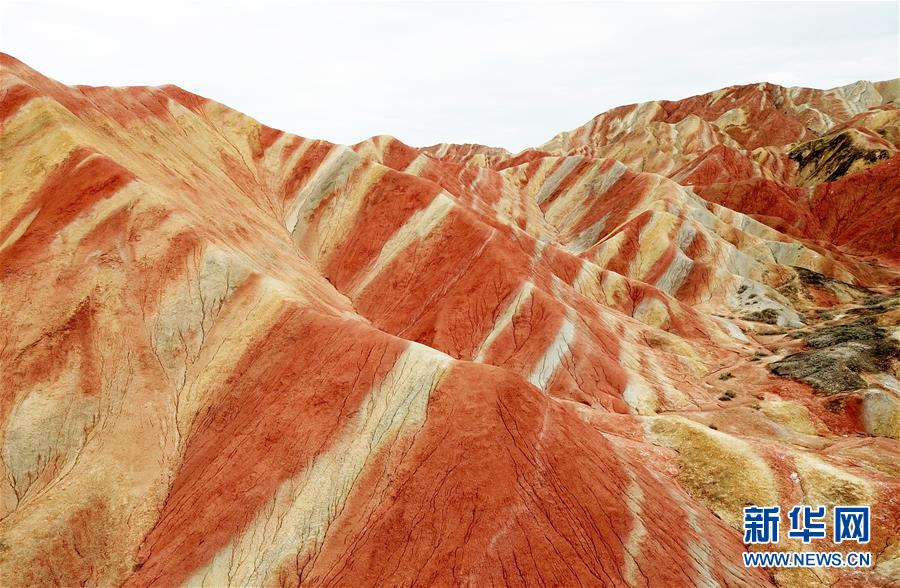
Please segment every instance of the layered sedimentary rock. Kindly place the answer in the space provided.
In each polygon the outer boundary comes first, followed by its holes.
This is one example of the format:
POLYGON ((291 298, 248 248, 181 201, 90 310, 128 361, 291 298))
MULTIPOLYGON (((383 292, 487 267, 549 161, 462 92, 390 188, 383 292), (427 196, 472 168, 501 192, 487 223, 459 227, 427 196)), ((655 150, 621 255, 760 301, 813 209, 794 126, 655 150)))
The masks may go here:
POLYGON ((621 107, 520 155, 476 145, 440 145, 419 149, 382 136, 348 147, 277 131, 227 107, 176 88, 68 88, 3 55, 0 108, 3 127, 0 226, 0 441, 0 577, 4 585, 305 585, 589 585, 628 586, 891 585, 900 570, 897 346, 900 192, 897 81, 825 91, 760 85, 732 88, 685 100, 621 107), (747 504, 792 504, 872 504, 874 568, 866 570, 761 570, 742 567, 741 509, 747 504), (829 353, 847 360, 835 370, 829 353))

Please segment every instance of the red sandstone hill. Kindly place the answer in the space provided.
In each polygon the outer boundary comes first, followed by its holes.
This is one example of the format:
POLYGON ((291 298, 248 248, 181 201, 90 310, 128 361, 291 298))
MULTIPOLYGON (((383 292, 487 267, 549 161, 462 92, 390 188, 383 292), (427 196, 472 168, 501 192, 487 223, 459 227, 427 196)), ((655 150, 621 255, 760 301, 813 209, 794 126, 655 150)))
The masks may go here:
MULTIPOLYGON (((4 586, 64 585, 543 586, 889 586, 900 578, 900 388, 898 366, 900 191, 898 81, 856 84, 827 91, 760 85, 729 88, 690 99, 620 107, 520 155, 470 144, 412 148, 388 136, 346 147, 277 131, 213 101, 171 87, 103 88, 61 86, 8 56, 1 56, 2 173, 0 219, 0 578, 4 586), (872 569, 745 569, 740 513, 745 505, 872 504, 872 569)), ((822 541, 812 545, 824 551, 852 549, 822 541)), ((783 539, 776 549, 799 550, 799 541, 783 539)))

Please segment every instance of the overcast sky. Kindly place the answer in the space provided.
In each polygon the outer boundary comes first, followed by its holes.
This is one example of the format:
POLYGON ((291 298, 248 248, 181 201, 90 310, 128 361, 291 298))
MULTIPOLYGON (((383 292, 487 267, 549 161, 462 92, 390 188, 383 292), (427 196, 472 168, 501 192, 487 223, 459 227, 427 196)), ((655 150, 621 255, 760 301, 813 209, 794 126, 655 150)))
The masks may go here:
POLYGON ((603 4, 435 3, 302 4, 288 1, 195 1, 167 2, 0 0, 0 47, 45 74, 69 84, 114 85, 157 85, 172 83, 240 110, 267 124, 308 137, 352 144, 374 134, 391 134, 415 147, 442 142, 475 142, 517 150, 545 142, 557 132, 579 126, 598 113, 618 105, 660 98, 676 99, 734 84, 767 81, 787 85, 833 87, 861 79, 881 80, 900 76, 900 3, 603 4))

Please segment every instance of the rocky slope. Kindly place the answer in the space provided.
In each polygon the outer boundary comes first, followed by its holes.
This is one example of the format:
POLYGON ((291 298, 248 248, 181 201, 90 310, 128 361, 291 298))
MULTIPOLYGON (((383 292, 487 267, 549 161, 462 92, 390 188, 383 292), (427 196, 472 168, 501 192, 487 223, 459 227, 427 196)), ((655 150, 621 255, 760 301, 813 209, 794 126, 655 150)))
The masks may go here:
MULTIPOLYGON (((176 88, 69 88, 1 56, 2 184, 0 215, 0 577, 4 586, 358 585, 888 586, 900 578, 900 384, 897 380, 900 264, 900 89, 896 80, 824 91, 761 85, 730 88, 690 99, 621 107, 519 155, 471 144, 412 148, 388 136, 347 147, 279 132, 227 107, 176 88), (741 508, 748 504, 792 504, 873 504, 872 570, 755 570, 742 567, 741 508)), ((801 548, 783 539, 778 549, 801 548)))

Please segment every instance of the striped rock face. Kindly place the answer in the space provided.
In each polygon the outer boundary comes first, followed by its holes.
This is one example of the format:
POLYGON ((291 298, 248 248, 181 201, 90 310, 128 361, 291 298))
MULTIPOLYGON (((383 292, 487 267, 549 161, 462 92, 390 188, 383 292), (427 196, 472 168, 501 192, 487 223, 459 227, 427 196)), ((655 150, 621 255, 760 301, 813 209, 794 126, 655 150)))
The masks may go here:
POLYGON ((282 133, 217 103, 174 88, 68 88, 3 55, 0 82, 2 133, 0 234, 0 582, 5 586, 351 586, 450 585, 629 586, 892 585, 900 572, 900 408, 896 345, 900 300, 894 294, 900 269, 900 119, 897 81, 820 91, 763 85, 732 88, 686 100, 621 107, 523 154, 469 144, 412 148, 386 136, 348 147, 282 133), (865 571, 744 569, 740 511, 747 504, 792 504, 872 504, 874 567, 865 571))

